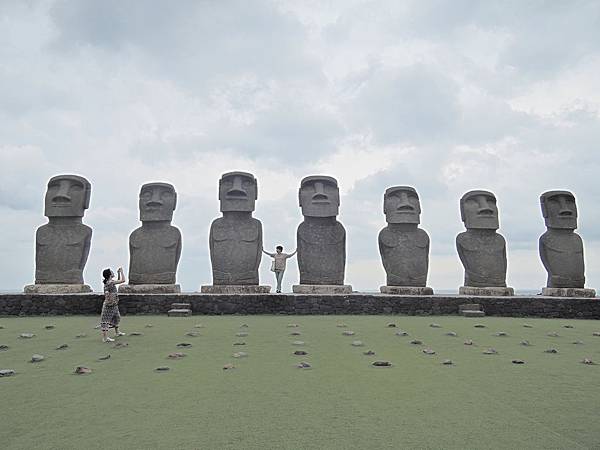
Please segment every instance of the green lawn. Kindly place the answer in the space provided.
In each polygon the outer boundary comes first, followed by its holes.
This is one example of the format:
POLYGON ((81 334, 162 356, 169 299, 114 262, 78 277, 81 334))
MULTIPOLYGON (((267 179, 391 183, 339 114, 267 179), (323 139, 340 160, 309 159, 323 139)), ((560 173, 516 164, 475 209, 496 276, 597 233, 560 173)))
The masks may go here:
POLYGON ((129 346, 118 349, 101 342, 96 317, 0 318, 0 343, 10 347, 0 353, 0 369, 15 369, 16 376, 0 378, 1 419, 0 424, 0 446, 4 449, 178 448, 297 449, 437 448, 442 449, 527 448, 600 448, 600 365, 586 365, 579 362, 586 357, 600 363, 600 338, 592 334, 600 330, 599 321, 491 318, 374 316, 196 316, 189 318, 139 316, 122 318, 124 332, 142 331, 143 335, 119 338, 129 346), (393 362, 392 368, 373 368, 369 364, 377 358, 393 362), (89 366, 94 372, 88 375, 73 375, 77 365, 89 366), (179 350, 188 354, 185 358, 170 361, 166 355, 179 350), (35 352, 47 357, 40 363, 28 362, 35 352), (310 362, 312 369, 295 368, 299 361, 310 362), (248 352, 248 357, 237 359, 231 356, 236 351, 248 352), (18 338, 23 331, 37 334, 33 339, 18 338), (181 341, 194 344, 189 349, 176 348, 181 341), (482 354, 489 347, 497 349, 498 355, 482 354), (308 356, 293 356, 297 349, 307 350, 308 356), (155 367, 170 366, 169 372, 154 372, 155 367), (365 347, 351 346, 353 340, 363 340, 365 347), (435 349, 436 355, 424 355, 423 348, 435 349), (424 345, 410 345, 410 339, 421 339, 424 345), (395 336, 397 330, 406 330, 410 336, 395 336), (544 353, 550 346, 559 350, 557 354, 544 353), (344 330, 354 330, 356 336, 343 336, 344 330), (306 342, 302 347, 291 345, 296 339, 306 342), (226 363, 233 363, 236 369, 222 370, 226 363), (197 337, 185 336, 188 331, 201 332, 197 337), (69 344, 68 350, 54 350, 61 344, 69 344), (441 365, 443 359, 451 359, 455 365, 441 365), (512 359, 523 359, 525 365, 512 364, 512 359), (239 331, 248 331, 248 337, 236 337, 239 331), (520 340, 529 340, 532 346, 520 346, 520 340), (466 338, 474 340, 472 346, 463 345, 466 338), (287 323, 299 323, 299 328, 288 328, 287 323), (362 355, 371 348, 377 356, 362 355), (432 322, 442 325, 440 329, 428 326, 432 322), (301 336, 290 336, 291 331, 301 331, 301 336), (487 328, 474 328, 475 323, 485 324, 487 328), (387 328, 389 322, 397 323, 397 328, 387 328), (47 324, 55 324, 55 329, 45 330, 47 324), (457 332, 457 337, 446 336, 449 331, 457 332), (108 361, 97 359, 110 353, 108 361), (494 336, 501 330, 509 336, 494 336), (243 340, 246 346, 232 346, 243 340), (558 331, 559 337, 547 336, 558 331))

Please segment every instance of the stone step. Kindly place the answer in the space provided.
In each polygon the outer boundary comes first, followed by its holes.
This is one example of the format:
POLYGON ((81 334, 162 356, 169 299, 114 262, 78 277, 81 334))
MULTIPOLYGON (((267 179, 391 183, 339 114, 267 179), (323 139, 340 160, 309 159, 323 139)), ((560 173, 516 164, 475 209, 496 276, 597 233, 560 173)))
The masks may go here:
POLYGON ((485 315, 484 311, 478 310, 462 310, 461 313, 464 317, 484 317, 485 315))
POLYGON ((460 305, 459 306, 459 312, 461 312, 465 310, 474 311, 482 311, 482 308, 480 304, 462 304, 460 305))
POLYGON ((171 306, 172 309, 191 309, 191 304, 189 303, 172 303, 171 306))
POLYGON ((168 312, 168 316, 171 317, 185 317, 193 315, 192 314, 192 310, 190 309, 186 309, 180 308, 178 309, 170 309, 168 312))

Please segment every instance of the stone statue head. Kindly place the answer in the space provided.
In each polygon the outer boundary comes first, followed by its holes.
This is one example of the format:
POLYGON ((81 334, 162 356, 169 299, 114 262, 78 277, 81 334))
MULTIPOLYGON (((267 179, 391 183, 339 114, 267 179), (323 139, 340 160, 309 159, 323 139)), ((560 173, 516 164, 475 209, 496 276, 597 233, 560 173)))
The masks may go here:
POLYGON ((140 219, 142 222, 159 221, 172 221, 173 211, 176 209, 177 196, 174 186, 168 183, 157 182, 153 182, 142 185, 139 196, 139 207, 140 219))
POLYGON ((387 223, 398 223, 419 224, 421 209, 418 194, 414 188, 407 186, 395 186, 387 189, 384 194, 384 200, 383 209, 387 223))
POLYGON ((498 211, 496 203, 496 198, 494 194, 488 191, 480 190, 475 190, 465 193, 460 201, 460 205, 461 219, 464 223, 467 229, 499 229, 499 224, 498 211))
POLYGON ((338 215, 340 202, 339 191, 337 181, 332 177, 320 175, 306 177, 302 179, 299 191, 299 204, 302 209, 303 216, 314 217, 334 217, 338 215))
POLYGON ((235 171, 223 174, 219 182, 219 189, 220 211, 223 212, 235 211, 244 212, 252 212, 255 208, 255 202, 257 198, 257 180, 251 173, 235 171))
POLYGON ((543 193, 540 197, 541 208, 545 223, 548 228, 567 229, 577 229, 577 208, 574 195, 568 191, 561 191, 557 190, 543 193))
POLYGON ((49 180, 45 197, 45 216, 50 217, 83 217, 85 211, 89 206, 91 191, 91 186, 90 182, 81 176, 73 175, 58 175, 53 177, 49 180))

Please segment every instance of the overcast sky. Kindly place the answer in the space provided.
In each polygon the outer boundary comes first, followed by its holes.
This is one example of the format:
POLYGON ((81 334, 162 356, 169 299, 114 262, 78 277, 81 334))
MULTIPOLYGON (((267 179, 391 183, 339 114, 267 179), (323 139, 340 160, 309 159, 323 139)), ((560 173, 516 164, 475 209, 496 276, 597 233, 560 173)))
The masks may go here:
MULTIPOLYGON (((184 291, 194 291, 211 282, 208 242, 209 223, 219 215, 217 193, 219 175, 232 169, 253 172, 260 188, 254 216, 263 222, 265 247, 294 250, 296 228, 302 219, 296 195, 302 176, 325 173, 338 179, 341 191, 340 220, 347 229, 346 282, 359 290, 375 290, 386 282, 377 247, 377 233, 386 224, 382 210, 383 190, 392 185, 412 185, 419 191, 422 208, 421 225, 432 237, 428 285, 438 289, 458 289, 464 274, 455 250, 455 235, 464 229, 459 214, 459 199, 467 190, 483 188, 497 195, 501 229, 508 246, 508 284, 520 290, 544 287, 546 275, 538 256, 537 240, 545 230, 538 196, 548 189, 573 190, 579 207, 579 230, 585 245, 587 287, 600 288, 600 1, 258 1, 0 0, 0 289, 20 289, 34 280, 34 233, 44 223, 43 200, 48 179, 55 174, 76 172, 92 182, 91 205, 83 221, 93 228, 92 248, 85 272, 86 282, 99 290, 102 268, 128 265, 128 235, 139 226, 137 204, 140 184, 154 180, 174 183, 179 197, 173 223, 183 232, 183 249, 177 277, 184 291)), ((268 256, 261 264, 261 283, 273 283, 268 256)), ((286 273, 285 288, 299 280, 295 259, 286 273)))

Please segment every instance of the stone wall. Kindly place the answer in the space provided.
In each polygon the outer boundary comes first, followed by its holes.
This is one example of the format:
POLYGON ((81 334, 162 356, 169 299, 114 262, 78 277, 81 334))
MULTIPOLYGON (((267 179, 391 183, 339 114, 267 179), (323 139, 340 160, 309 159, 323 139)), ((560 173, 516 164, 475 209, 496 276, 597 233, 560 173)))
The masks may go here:
MULTIPOLYGON (((545 317, 600 319, 600 298, 567 298, 532 296, 498 297, 448 296, 443 295, 423 296, 398 296, 356 293, 348 295, 303 295, 283 294, 227 295, 191 293, 187 294, 119 294, 121 314, 166 314, 173 302, 191 303, 194 314, 216 315, 225 314, 287 314, 291 315, 364 314, 445 315, 458 314, 458 306, 467 303, 480 303, 488 316, 545 317)), ((42 295, 38 294, 0 294, 0 315, 6 316, 99 314, 104 295, 96 293, 86 294, 42 295)))

